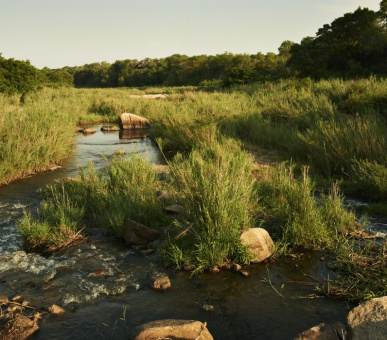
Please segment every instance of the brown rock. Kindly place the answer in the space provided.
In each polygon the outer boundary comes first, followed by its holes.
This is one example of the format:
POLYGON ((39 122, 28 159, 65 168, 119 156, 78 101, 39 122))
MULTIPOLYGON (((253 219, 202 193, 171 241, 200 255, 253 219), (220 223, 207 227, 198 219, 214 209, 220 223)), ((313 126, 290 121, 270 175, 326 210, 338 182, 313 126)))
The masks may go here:
POLYGON ((89 275, 89 276, 94 277, 103 277, 107 275, 107 270, 106 270, 102 268, 103 269, 97 269, 92 271, 89 275))
POLYGON ((135 327, 132 331, 129 338, 135 340, 154 340, 163 339, 186 340, 213 340, 212 336, 206 327, 206 323, 193 320, 182 320, 168 319, 166 320, 162 320, 150 322, 146 324, 135 327))
POLYGON ((91 128, 86 128, 88 129, 84 129, 83 132, 84 135, 88 135, 96 133, 96 130, 91 128))
POLYGON ((234 271, 240 271, 242 269, 241 265, 237 264, 232 264, 231 269, 234 271))
POLYGON ((225 263, 221 264, 220 268, 224 270, 230 270, 232 268, 232 264, 227 262, 223 262, 225 263))
POLYGON ((249 276, 249 272, 245 270, 240 270, 239 272, 242 276, 247 277, 249 276))
POLYGON ((19 302, 19 303, 23 301, 23 297, 21 296, 16 296, 11 300, 14 302, 19 302))
POLYGON ((9 301, 7 296, 0 296, 0 305, 5 304, 7 304, 9 301))
POLYGON ((66 310, 62 308, 57 305, 54 304, 48 309, 50 314, 60 316, 64 315, 66 312, 66 310))
POLYGON ((329 325, 323 324, 325 323, 320 323, 319 325, 311 328, 306 331, 301 333, 295 340, 335 340, 340 339, 337 335, 337 334, 344 335, 345 337, 342 339, 347 339, 347 337, 343 334, 342 333, 345 329, 344 325, 339 324, 338 322, 336 326, 329 325))
POLYGON ((124 226, 124 231, 123 236, 127 244, 134 245, 147 245, 160 237, 160 232, 154 229, 148 227, 144 225, 129 219, 126 219, 124 226))
POLYGON ((162 277, 159 277, 155 278, 151 285, 152 288, 156 290, 163 291, 171 287, 171 283, 167 275, 162 277))
POLYGON ((241 238, 242 243, 247 246, 250 246, 250 250, 254 256, 251 261, 253 263, 257 263, 261 262, 270 256, 271 256, 275 249, 275 246, 270 236, 266 230, 262 228, 250 228, 242 233, 241 238))
POLYGON ((23 311, 23 307, 18 305, 9 305, 7 309, 8 313, 15 314, 21 314, 23 311))
POLYGON ((384 297, 372 299, 354 308, 347 316, 347 321, 349 329, 352 334, 352 340, 382 340, 386 339, 387 331, 387 296, 384 297))
POLYGON ((83 132, 84 129, 80 127, 76 127, 75 130, 76 133, 81 132, 83 132))
POLYGON ((129 113, 123 113, 119 116, 118 120, 120 128, 120 129, 124 130, 137 129, 149 128, 151 125, 148 119, 129 113))

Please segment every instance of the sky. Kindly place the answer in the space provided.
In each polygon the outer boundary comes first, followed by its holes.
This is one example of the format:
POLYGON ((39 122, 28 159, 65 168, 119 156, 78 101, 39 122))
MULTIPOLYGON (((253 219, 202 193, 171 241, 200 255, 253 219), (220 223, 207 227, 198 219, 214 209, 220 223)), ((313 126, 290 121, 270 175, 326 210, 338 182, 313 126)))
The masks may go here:
POLYGON ((254 54, 258 52, 278 52, 278 48, 285 39, 299 43, 303 37, 314 36, 319 28, 348 12, 352 12, 359 7, 367 7, 375 11, 379 9, 380 0, 141 0, 0 0, 0 52, 3 57, 29 61, 38 68, 60 68, 66 66, 75 66, 104 61, 111 63, 125 59, 163 58, 177 53, 190 56, 203 54, 214 55, 226 52, 254 54))

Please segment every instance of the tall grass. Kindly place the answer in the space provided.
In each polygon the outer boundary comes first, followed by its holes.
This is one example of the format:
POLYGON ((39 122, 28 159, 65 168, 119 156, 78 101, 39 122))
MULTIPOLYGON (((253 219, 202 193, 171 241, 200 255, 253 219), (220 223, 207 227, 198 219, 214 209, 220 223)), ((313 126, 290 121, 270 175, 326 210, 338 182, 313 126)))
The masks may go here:
POLYGON ((152 227, 161 226, 165 221, 162 203, 158 202, 156 194, 158 178, 151 164, 142 158, 134 157, 130 159, 124 159, 116 156, 108 165, 105 171, 96 172, 92 164, 86 169, 81 171, 80 177, 75 180, 51 186, 42 203, 37 217, 32 217, 29 213, 25 213, 18 226, 24 240, 26 249, 48 252, 52 252, 63 246, 65 240, 79 234, 81 229, 88 226, 99 227, 116 236, 122 237, 124 232, 123 228, 125 219, 129 218, 152 227))
POLYGON ((221 144, 204 145, 192 151, 185 160, 179 153, 174 159, 171 165, 176 187, 180 190, 181 203, 184 208, 185 213, 182 221, 176 220, 176 233, 172 237, 164 250, 164 256, 167 261, 179 267, 185 264, 194 265, 197 273, 208 267, 220 264, 227 260, 243 263, 249 262, 250 256, 248 250, 241 244, 240 235, 242 230, 253 226, 253 217, 251 211, 254 205, 253 182, 251 173, 252 165, 252 160, 246 153, 242 152, 235 154, 227 150, 227 143, 221 144))
POLYGON ((343 199, 336 184, 333 186, 328 195, 316 196, 313 182, 308 174, 308 169, 304 167, 300 175, 295 175, 295 166, 282 163, 277 169, 267 174, 266 178, 256 183, 259 200, 259 209, 262 225, 278 239, 281 251, 285 251, 290 247, 302 246, 309 248, 319 248, 330 245, 336 240, 339 234, 344 235, 359 228, 354 213, 345 209, 343 205, 343 199))

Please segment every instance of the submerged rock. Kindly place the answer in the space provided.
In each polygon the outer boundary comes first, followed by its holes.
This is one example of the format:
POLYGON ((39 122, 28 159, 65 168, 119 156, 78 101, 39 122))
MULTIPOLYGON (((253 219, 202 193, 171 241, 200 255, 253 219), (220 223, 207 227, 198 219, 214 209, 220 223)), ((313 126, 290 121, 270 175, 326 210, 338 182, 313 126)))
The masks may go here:
POLYGON ((28 317, 19 314, 12 317, 7 318, 2 324, 0 328, 0 340, 23 340, 28 338, 37 331, 39 330, 39 327, 37 321, 39 318, 39 314, 35 314, 32 320, 28 317))
POLYGON ((105 125, 101 127, 101 131, 119 131, 120 129, 119 127, 110 125, 105 125))
POLYGON ((261 228, 250 228, 242 233, 241 238, 242 244, 250 247, 250 250, 254 256, 251 261, 253 263, 258 263, 263 261, 272 255, 275 249, 275 246, 269 234, 265 229, 261 228))
POLYGON ((206 324, 199 321, 191 320, 166 319, 166 320, 153 321, 136 327, 132 330, 129 339, 136 340, 176 339, 195 340, 213 340, 212 336, 206 327, 206 324))
POLYGON ((386 339, 387 331, 387 296, 384 297, 372 299, 356 307, 348 314, 347 321, 349 329, 352 335, 352 340, 382 340, 386 339))
POLYGON ((160 237, 160 232, 154 229, 148 227, 133 220, 127 219, 124 224, 124 233, 123 231, 124 238, 127 244, 132 245, 147 245, 160 237))
POLYGON ((121 131, 122 130, 138 129, 149 128, 151 125, 148 119, 129 113, 123 113, 119 116, 118 120, 121 131))

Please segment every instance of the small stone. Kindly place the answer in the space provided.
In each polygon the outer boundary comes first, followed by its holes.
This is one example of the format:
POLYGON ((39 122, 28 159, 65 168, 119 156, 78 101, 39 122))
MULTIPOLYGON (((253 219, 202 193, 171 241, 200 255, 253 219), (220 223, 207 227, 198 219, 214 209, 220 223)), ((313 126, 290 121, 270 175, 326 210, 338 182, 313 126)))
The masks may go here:
POLYGON ((232 268, 233 271, 237 271, 236 272, 241 270, 243 268, 238 264, 232 264, 231 268, 232 268))
POLYGON ((242 276, 247 277, 249 276, 249 273, 245 270, 240 270, 239 272, 242 276))
POLYGON ((89 276, 94 277, 103 277, 107 275, 107 270, 103 269, 97 269, 93 271, 89 274, 89 276))
POLYGON ((90 244, 90 249, 95 250, 97 249, 95 245, 93 243, 91 246, 90 244))
POLYGON ((196 266, 188 264, 184 264, 182 268, 183 268, 184 271, 192 271, 196 268, 194 267, 196 266))
POLYGON ((76 133, 81 132, 83 132, 84 129, 80 127, 76 127, 75 130, 76 133))
POLYGON ((0 296, 0 305, 5 304, 7 304, 9 301, 7 296, 0 296))
POLYGON ((159 277, 153 280, 151 287, 156 290, 163 291, 171 287, 171 283, 167 275, 163 277, 159 277))
POLYGON ((220 267, 222 269, 226 270, 230 270, 232 268, 232 264, 231 264, 227 262, 223 263, 220 267))
POLYGON ((66 310, 62 308, 57 305, 53 304, 48 310, 49 310, 50 314, 60 316, 64 315, 66 312, 66 310))
POLYGON ((216 273, 220 272, 220 270, 218 266, 215 266, 208 268, 208 271, 212 273, 216 273))
POLYGON ((120 129, 119 127, 110 125, 105 125, 101 127, 101 131, 119 131, 120 129))
POLYGON ((91 128, 87 128, 83 130, 83 134, 86 135, 88 135, 96 133, 96 130, 91 128))
POLYGON ((206 304, 205 303, 202 307, 203 310, 208 311, 212 311, 214 310, 214 306, 212 305, 206 304))
POLYGON ((326 261, 325 256, 321 256, 320 259, 320 261, 325 261, 325 259, 326 261))

